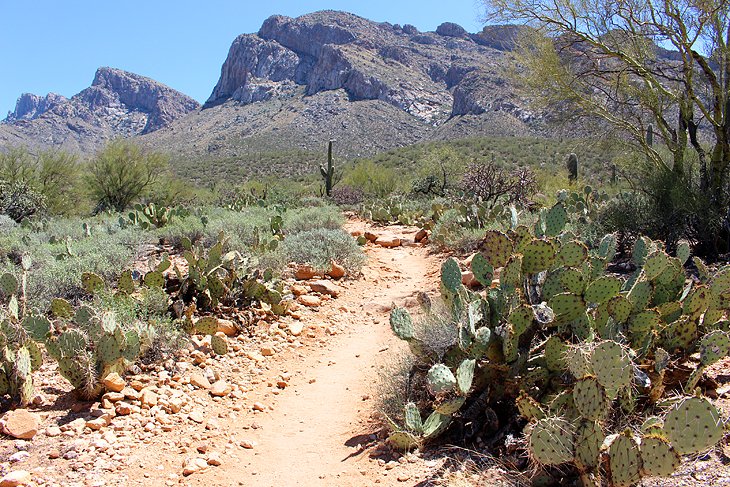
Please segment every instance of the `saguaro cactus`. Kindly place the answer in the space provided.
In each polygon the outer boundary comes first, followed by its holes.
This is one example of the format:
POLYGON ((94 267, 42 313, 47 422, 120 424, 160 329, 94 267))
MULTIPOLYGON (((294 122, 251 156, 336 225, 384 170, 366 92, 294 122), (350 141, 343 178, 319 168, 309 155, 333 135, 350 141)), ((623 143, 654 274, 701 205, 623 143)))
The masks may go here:
POLYGON ((577 182, 578 176, 578 156, 574 153, 569 153, 567 163, 567 167, 569 174, 569 180, 571 184, 577 182))
POLYGON ((327 167, 320 165, 320 171, 325 183, 325 190, 326 196, 331 197, 331 192, 334 186, 338 181, 336 178, 335 169, 333 161, 333 140, 330 140, 328 144, 328 156, 327 167))

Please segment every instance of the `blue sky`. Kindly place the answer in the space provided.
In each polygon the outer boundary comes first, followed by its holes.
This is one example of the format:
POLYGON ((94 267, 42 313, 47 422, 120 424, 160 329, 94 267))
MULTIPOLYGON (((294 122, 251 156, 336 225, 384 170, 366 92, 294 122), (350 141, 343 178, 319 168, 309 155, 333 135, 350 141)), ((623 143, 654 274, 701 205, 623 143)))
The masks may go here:
POLYGON ((42 94, 54 92, 70 97, 90 85, 98 66, 112 66, 150 77, 181 91, 202 102, 208 97, 216 82, 231 43, 238 34, 256 32, 267 17, 274 14, 293 16, 324 9, 345 10, 373 20, 402 24, 410 23, 422 30, 433 30, 444 21, 456 22, 471 32, 482 30, 480 0, 415 0, 315 1, 279 0, 259 1, 127 0, 119 1, 97 0, 0 0, 0 120, 15 106, 16 99, 23 92, 42 94))

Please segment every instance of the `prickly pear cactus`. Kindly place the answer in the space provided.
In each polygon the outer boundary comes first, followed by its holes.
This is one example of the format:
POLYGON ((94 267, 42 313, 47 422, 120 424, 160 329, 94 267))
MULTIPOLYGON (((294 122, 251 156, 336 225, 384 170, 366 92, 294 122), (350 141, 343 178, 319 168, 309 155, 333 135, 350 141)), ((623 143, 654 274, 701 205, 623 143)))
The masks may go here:
POLYGON ((565 420, 558 418, 546 418, 538 421, 532 427, 528 434, 528 452, 531 459, 542 465, 558 465, 573 461, 575 454, 575 431, 571 423, 565 420))

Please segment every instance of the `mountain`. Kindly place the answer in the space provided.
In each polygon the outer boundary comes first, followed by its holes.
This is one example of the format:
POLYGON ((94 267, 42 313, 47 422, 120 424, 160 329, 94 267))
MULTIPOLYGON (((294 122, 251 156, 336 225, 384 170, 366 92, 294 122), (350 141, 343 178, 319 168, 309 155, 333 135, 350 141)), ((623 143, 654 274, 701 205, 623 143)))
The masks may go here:
POLYGON ((543 134, 546 114, 530 111, 527 100, 518 96, 506 73, 513 64, 514 39, 523 26, 486 26, 482 32, 471 34, 457 24, 446 22, 434 32, 420 32, 415 26, 373 22, 352 14, 335 11, 321 11, 295 18, 276 15, 267 19, 256 34, 241 34, 234 41, 222 66, 219 80, 202 108, 158 131, 140 138, 144 144, 158 149, 176 151, 181 165, 187 160, 194 166, 202 160, 227 160, 250 166, 250 172, 259 173, 271 168, 254 166, 267 158, 261 154, 277 152, 321 152, 329 138, 338 139, 337 150, 340 157, 362 156, 421 141, 459 138, 476 135, 519 136, 543 134))
POLYGON ((85 153, 93 152, 110 139, 117 137, 129 137, 151 133, 169 125, 173 121, 199 108, 198 102, 183 94, 149 78, 114 68, 102 67, 97 70, 92 85, 69 99, 57 94, 51 93, 44 97, 26 93, 18 99, 15 110, 9 113, 7 118, 0 123, 0 146, 19 145, 46 148, 57 147, 76 152, 85 153))

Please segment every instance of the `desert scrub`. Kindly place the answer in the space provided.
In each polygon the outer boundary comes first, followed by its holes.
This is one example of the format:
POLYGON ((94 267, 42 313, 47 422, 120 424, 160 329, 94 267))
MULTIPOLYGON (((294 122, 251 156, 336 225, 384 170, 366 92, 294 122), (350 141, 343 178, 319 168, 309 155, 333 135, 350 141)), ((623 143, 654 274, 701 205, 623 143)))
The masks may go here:
POLYGON ((152 236, 133 228, 121 229, 116 225, 102 219, 98 219, 86 222, 91 234, 87 235, 82 225, 82 220, 64 219, 45 223, 39 230, 20 226, 0 239, 0 272, 17 273, 17 260, 20 255, 27 254, 31 256, 33 265, 28 277, 27 293, 29 304, 34 307, 44 308, 53 297, 72 297, 79 293, 81 282, 81 275, 85 272, 94 272, 109 281, 115 280, 121 270, 131 263, 140 244, 151 242, 152 236))
POLYGON ((472 228, 468 227, 459 211, 455 209, 449 209, 443 213, 433 227, 431 239, 433 243, 441 248, 455 251, 466 252, 474 251, 484 235, 486 229, 499 228, 498 222, 491 222, 484 228, 472 228))
POLYGON ((307 230, 288 236, 284 239, 276 253, 279 261, 279 266, 283 266, 290 262, 310 265, 319 271, 329 270, 333 261, 345 267, 350 273, 359 271, 365 261, 365 256, 360 246, 358 246, 354 238, 342 229, 315 228, 315 229, 307 230))
POLYGON ((334 206, 323 206, 321 207, 312 207, 286 211, 284 215, 284 230, 287 235, 291 235, 316 229, 330 229, 328 230, 340 229, 344 222, 344 219, 338 208, 334 206))

